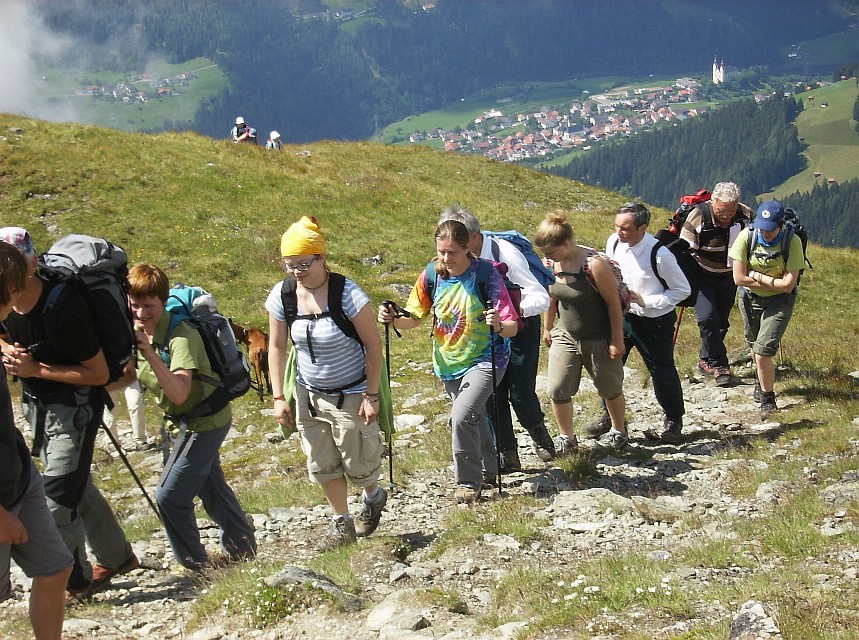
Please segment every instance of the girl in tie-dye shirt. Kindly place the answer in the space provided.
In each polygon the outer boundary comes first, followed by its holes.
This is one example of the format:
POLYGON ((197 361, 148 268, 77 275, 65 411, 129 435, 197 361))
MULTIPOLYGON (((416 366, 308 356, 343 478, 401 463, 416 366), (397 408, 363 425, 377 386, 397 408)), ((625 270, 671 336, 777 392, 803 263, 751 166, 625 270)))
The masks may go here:
POLYGON ((493 390, 491 338, 495 340, 495 380, 502 378, 509 359, 509 338, 515 335, 517 328, 517 313, 511 301, 500 273, 493 268, 489 270, 488 287, 479 281, 480 261, 467 251, 469 236, 467 229, 461 222, 449 220, 440 224, 435 234, 437 254, 434 270, 437 274, 431 287, 427 286, 427 269, 422 273, 412 290, 407 306, 410 317, 395 317, 391 309, 383 305, 379 310, 379 322, 394 323, 397 329, 415 328, 426 316, 433 315, 433 360, 435 373, 443 381, 446 391, 453 401, 450 419, 457 502, 472 503, 478 500, 484 479, 497 477, 497 460, 492 437, 484 407, 493 390))

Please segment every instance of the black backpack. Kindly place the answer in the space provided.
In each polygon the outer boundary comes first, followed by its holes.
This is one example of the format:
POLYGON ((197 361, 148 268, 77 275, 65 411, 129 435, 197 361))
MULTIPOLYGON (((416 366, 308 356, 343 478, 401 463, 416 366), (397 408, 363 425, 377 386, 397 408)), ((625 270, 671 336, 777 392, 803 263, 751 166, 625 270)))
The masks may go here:
MULTIPOLYGON (((782 225, 782 239, 780 245, 780 253, 783 257, 785 264, 787 264, 790 248, 794 235, 800 238, 802 247, 804 263, 808 266, 809 269, 814 269, 807 256, 808 235, 801 223, 795 211, 790 208, 785 208, 785 216, 782 225)), ((747 256, 750 258, 755 248, 757 241, 757 234, 752 231, 748 244, 747 256)), ((805 268, 801 268, 799 272, 800 277, 804 272, 805 268)))
MULTIPOLYGON (((61 282, 64 286, 55 286, 49 294, 45 306, 45 314, 49 315, 58 307, 64 292, 71 288, 83 299, 90 311, 100 345, 108 366, 110 383, 122 377, 126 363, 132 358, 135 344, 132 316, 128 301, 128 259, 125 250, 105 239, 72 233, 60 239, 39 257, 39 275, 46 280, 61 282)), ((52 322, 46 322, 47 331, 51 331, 52 322)), ((48 337, 53 341, 58 341, 59 336, 48 337)))
POLYGON ((342 307, 342 297, 345 286, 345 276, 331 271, 329 275, 328 290, 328 311, 317 314, 310 314, 298 315, 296 286, 297 282, 295 278, 291 276, 286 278, 283 282, 281 290, 281 299, 287 324, 291 330, 293 322, 297 319, 313 319, 330 316, 342 333, 356 341, 363 347, 363 344, 352 322, 348 317, 342 307))
MULTIPOLYGON (((342 298, 345 287, 345 276, 330 271, 328 285, 328 310, 317 314, 298 314, 297 295, 296 289, 297 281, 293 276, 287 277, 283 282, 281 290, 281 300, 283 305, 286 322, 290 329, 290 336, 292 336, 292 324, 297 319, 316 319, 330 316, 335 324, 342 333, 357 342, 363 350, 364 345, 353 324, 344 311, 342 305, 342 298)), ((367 379, 366 370, 364 370, 361 377, 341 387, 324 389, 316 388, 319 392, 329 394, 336 394, 353 387, 367 379)))
MULTIPOLYGON (((250 369, 244 353, 239 346, 229 320, 217 311, 217 305, 213 296, 201 288, 188 286, 180 283, 171 288, 165 309, 171 315, 165 342, 167 346, 177 325, 184 321, 198 332, 202 339, 211 368, 217 377, 204 376, 195 371, 194 377, 216 388, 196 407, 181 417, 192 418, 213 415, 226 407, 232 400, 242 396, 251 388, 250 369)), ((169 352, 161 356, 167 357, 169 365, 169 352)))
MULTIPOLYGON (((660 247, 665 246, 674 256, 681 270, 689 283, 691 290, 689 296, 677 304, 678 307, 693 307, 697 299, 699 288, 700 269, 696 260, 690 251, 688 243, 678 236, 674 237, 670 230, 664 229, 656 233, 657 241, 654 245, 650 256, 651 267, 655 275, 665 290, 669 289, 668 284, 658 271, 657 254, 660 247)), ((615 240, 612 252, 616 251, 619 240, 615 240)))

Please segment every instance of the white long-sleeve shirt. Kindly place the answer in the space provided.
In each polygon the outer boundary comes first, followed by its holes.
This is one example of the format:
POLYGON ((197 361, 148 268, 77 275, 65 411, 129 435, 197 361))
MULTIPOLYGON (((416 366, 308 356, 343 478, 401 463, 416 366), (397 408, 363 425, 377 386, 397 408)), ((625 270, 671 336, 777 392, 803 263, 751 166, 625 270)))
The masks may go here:
POLYGON ((531 317, 542 313, 548 309, 550 303, 550 299, 547 291, 536 279, 531 272, 526 259, 516 246, 505 240, 484 236, 480 258, 491 260, 495 259, 492 253, 492 242, 497 243, 499 250, 499 261, 504 263, 508 266, 507 278, 521 288, 521 312, 524 317, 531 317))
POLYGON ((654 273, 651 261, 652 250, 658 243, 655 237, 649 233, 645 233, 641 241, 631 247, 627 243, 619 242, 617 234, 612 234, 608 239, 606 245, 606 254, 617 262, 620 268, 624 281, 631 290, 637 292, 644 299, 644 307, 634 303, 630 306, 629 313, 640 316, 654 318, 664 315, 674 310, 677 304, 690 295, 691 288, 687 279, 681 270, 675 258, 665 246, 659 246, 656 255, 656 262, 659 274, 668 286, 666 290, 654 273))

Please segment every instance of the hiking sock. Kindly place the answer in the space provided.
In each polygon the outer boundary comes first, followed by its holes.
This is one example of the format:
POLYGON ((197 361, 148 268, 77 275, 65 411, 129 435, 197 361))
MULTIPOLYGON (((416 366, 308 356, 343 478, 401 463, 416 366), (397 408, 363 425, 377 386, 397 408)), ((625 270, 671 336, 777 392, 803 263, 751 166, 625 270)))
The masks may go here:
POLYGON ((381 487, 377 486, 376 490, 370 494, 367 493, 366 489, 364 489, 363 494, 363 500, 369 503, 373 503, 378 502, 381 496, 381 487))

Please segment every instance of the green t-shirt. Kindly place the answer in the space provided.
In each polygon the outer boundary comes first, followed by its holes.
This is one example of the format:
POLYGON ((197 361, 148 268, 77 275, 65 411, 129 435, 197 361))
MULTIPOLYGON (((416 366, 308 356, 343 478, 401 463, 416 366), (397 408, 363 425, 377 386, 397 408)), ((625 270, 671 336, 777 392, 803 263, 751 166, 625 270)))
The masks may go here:
MULTIPOLYGON (((202 339, 197 331, 182 321, 174 330, 166 350, 169 355, 169 367, 171 371, 186 370, 197 371, 201 376, 218 377, 212 370, 202 339)), ((185 402, 180 405, 171 402, 164 393, 151 366, 141 354, 137 355, 137 376, 141 383, 152 392, 157 404, 167 415, 179 415, 192 411, 215 390, 214 386, 201 381, 196 376, 192 379, 191 390, 185 402)), ((231 418, 231 408, 229 403, 224 409, 210 416, 188 419, 188 430, 196 432, 210 431, 223 427, 231 418)), ((153 339, 153 346, 157 352, 162 354, 170 319, 170 313, 165 311, 155 328, 153 339)), ((173 427, 178 427, 178 421, 168 418, 168 423, 173 427)))
MULTIPOLYGON (((791 271, 800 271, 804 266, 804 260, 801 240, 796 234, 792 237, 786 265, 782 251, 782 244, 780 238, 770 246, 766 246, 759 241, 756 245, 753 253, 749 255, 749 244, 753 233, 757 233, 756 229, 746 228, 739 235, 729 251, 729 257, 733 260, 748 264, 750 271, 755 271, 771 277, 778 278, 791 271)), ((760 289, 756 289, 754 293, 759 296, 764 297, 779 295, 780 292, 760 289)))

